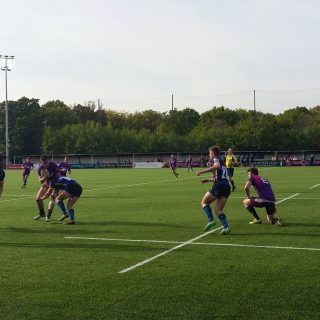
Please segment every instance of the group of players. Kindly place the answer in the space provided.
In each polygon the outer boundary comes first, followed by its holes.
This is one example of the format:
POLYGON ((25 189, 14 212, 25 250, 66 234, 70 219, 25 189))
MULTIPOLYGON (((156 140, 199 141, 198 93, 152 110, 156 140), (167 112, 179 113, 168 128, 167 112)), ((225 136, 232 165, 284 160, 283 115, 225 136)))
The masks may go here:
MULTIPOLYGON (((81 185, 71 178, 67 177, 67 172, 71 174, 71 168, 67 157, 58 165, 50 160, 48 156, 44 155, 41 158, 41 163, 38 168, 38 175, 41 186, 36 196, 36 201, 39 211, 33 220, 39 220, 44 217, 46 222, 50 222, 52 212, 56 203, 63 214, 59 220, 66 224, 75 224, 74 205, 82 194, 82 189, 81 185), (47 214, 45 213, 44 204, 44 200, 50 197, 47 214), (66 208, 63 201, 68 199, 66 208)), ((233 178, 234 172, 234 168, 237 164, 237 159, 233 152, 233 148, 229 148, 225 163, 221 157, 221 152, 218 146, 209 147, 209 161, 210 165, 205 169, 196 171, 196 176, 212 172, 214 177, 201 179, 201 183, 213 182, 212 188, 207 191, 203 197, 201 203, 202 208, 208 219, 208 224, 204 227, 204 232, 211 230, 216 223, 212 211, 210 204, 215 201, 215 213, 219 219, 223 227, 221 234, 226 234, 230 233, 230 227, 225 214, 223 211, 231 191, 230 183, 232 187, 232 191, 235 191, 235 184, 233 178)), ((252 167, 247 170, 248 178, 244 188, 247 198, 243 200, 243 205, 252 215, 254 219, 248 223, 253 224, 261 224, 262 222, 254 207, 261 208, 265 208, 268 222, 275 226, 283 226, 283 220, 276 217, 275 197, 270 184, 268 180, 260 176, 257 168, 252 167), (257 197, 251 196, 250 191, 251 186, 255 189, 258 195, 257 197)), ((21 188, 26 188, 28 178, 32 169, 34 168, 33 164, 28 157, 23 164, 23 184, 21 188)), ((3 190, 3 184, 5 176, 5 172, 3 169, 5 156, 0 153, 0 197, 3 190)), ((176 171, 177 165, 177 159, 171 154, 170 166, 176 178, 180 176, 176 171)), ((188 166, 188 172, 192 167, 192 159, 190 154, 187 162, 188 166)))
MULTIPOLYGON (((34 220, 39 220, 44 217, 46 222, 51 222, 51 217, 55 204, 57 204, 61 211, 62 215, 59 221, 64 221, 65 224, 75 224, 75 218, 73 206, 81 195, 82 193, 82 186, 74 180, 67 177, 67 173, 71 173, 71 168, 68 162, 68 157, 65 157, 63 162, 57 164, 50 160, 48 156, 45 155, 41 156, 41 163, 38 168, 38 175, 41 186, 36 196, 36 201, 39 211, 39 212, 34 218, 34 220), (50 197, 47 214, 45 213, 44 204, 44 200, 50 197), (67 207, 66 209, 63 201, 68 198, 67 207), (69 220, 65 219, 69 218, 69 220)), ((32 169, 35 168, 33 164, 28 157, 23 164, 23 184, 21 188, 26 188, 28 178, 32 169)))
MULTIPOLYGON (((221 152, 218 146, 209 147, 209 161, 210 165, 205 169, 196 171, 196 175, 201 175, 212 171, 214 177, 201 179, 201 183, 213 182, 212 188, 207 191, 203 197, 201 203, 202 208, 208 218, 208 224, 204 227, 204 232, 210 231, 216 223, 210 204, 215 201, 215 213, 219 219, 223 227, 220 233, 225 235, 230 233, 230 227, 225 214, 223 211, 231 191, 235 191, 236 187, 233 179, 234 169, 238 162, 232 148, 228 148, 228 152, 225 163, 221 157, 221 152)), ((252 215, 254 219, 248 223, 253 224, 261 224, 262 222, 254 207, 261 208, 265 208, 267 215, 267 219, 269 223, 280 228, 283 224, 283 220, 276 217, 276 209, 275 205, 276 201, 270 182, 266 179, 260 176, 257 168, 252 167, 247 170, 248 179, 244 188, 247 198, 243 200, 243 205, 252 215), (257 197, 251 196, 250 191, 251 186, 255 189, 258 195, 257 197)), ((177 164, 177 159, 171 154, 170 166, 177 179, 180 175, 176 172, 177 164)), ((189 172, 189 166, 192 170, 192 160, 190 155, 187 162, 189 172)))

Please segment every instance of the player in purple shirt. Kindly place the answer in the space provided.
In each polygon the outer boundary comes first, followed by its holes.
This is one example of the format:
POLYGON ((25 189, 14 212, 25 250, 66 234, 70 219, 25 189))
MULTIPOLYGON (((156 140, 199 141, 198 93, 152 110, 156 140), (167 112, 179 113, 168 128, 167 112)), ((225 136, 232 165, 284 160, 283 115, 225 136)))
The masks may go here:
POLYGON ((179 176, 179 173, 176 172, 177 164, 177 159, 172 153, 169 163, 170 167, 172 171, 176 178, 180 177, 179 176))
POLYGON ((29 157, 27 157, 25 162, 22 164, 23 170, 23 184, 21 188, 26 188, 27 180, 29 176, 31 171, 34 167, 33 163, 30 161, 29 157))
POLYGON ((69 174, 71 174, 71 167, 69 163, 68 162, 68 158, 67 155, 64 159, 64 161, 59 163, 58 168, 59 166, 60 176, 66 176, 68 171, 69 174))
MULTIPOLYGON (((39 211, 38 215, 34 217, 34 220, 39 220, 43 217, 45 217, 44 204, 43 197, 48 191, 50 187, 49 186, 49 182, 54 178, 59 176, 59 170, 57 164, 51 161, 50 160, 48 156, 44 155, 42 156, 41 157, 41 163, 38 168, 38 171, 39 181, 41 184, 41 186, 36 196, 36 200, 39 211)), ((51 199, 49 205, 50 207, 50 203, 54 206, 54 199, 51 199)))
POLYGON ((244 187, 247 197, 248 198, 243 200, 243 203, 246 209, 253 215, 254 219, 253 221, 249 222, 249 224, 261 224, 262 222, 254 207, 260 208, 264 207, 267 213, 267 218, 269 223, 275 226, 279 227, 283 225, 283 220, 276 218, 276 209, 275 204, 276 200, 270 184, 268 180, 261 177, 258 172, 258 168, 251 168, 247 170, 248 175, 248 179, 244 187), (258 197, 252 197, 250 194, 250 188, 251 186, 255 189, 258 194, 258 197))
POLYGON ((3 191, 5 175, 5 173, 4 169, 6 156, 2 153, 0 153, 0 197, 3 191))

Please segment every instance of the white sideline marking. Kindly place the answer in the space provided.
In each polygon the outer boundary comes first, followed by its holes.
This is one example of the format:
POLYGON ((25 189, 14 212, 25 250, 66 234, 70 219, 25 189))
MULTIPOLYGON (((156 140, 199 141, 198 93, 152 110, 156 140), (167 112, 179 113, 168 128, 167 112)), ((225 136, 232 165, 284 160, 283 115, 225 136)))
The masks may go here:
MULTIPOLYGON (((320 251, 320 248, 316 248, 294 247, 273 246, 265 245, 253 245, 243 244, 221 243, 212 243, 192 242, 191 245, 223 246, 238 247, 259 248, 274 249, 295 250, 318 251, 320 251)), ((186 242, 177 241, 155 240, 133 239, 124 239, 108 238, 104 238, 82 237, 70 237, 63 237, 66 239, 92 240, 103 241, 128 242, 136 242, 155 243, 178 244, 183 244, 186 242)))
MULTIPOLYGON (((129 187, 136 186, 152 184, 168 182, 180 180, 185 180, 199 178, 196 176, 194 177, 184 178, 164 180, 160 181, 156 181, 140 183, 136 184, 124 185, 113 186, 109 187, 94 189, 84 190, 84 192, 89 192, 103 190, 112 189, 129 187)), ((35 198, 35 194, 34 196, 30 196, 24 197, 26 196, 21 195, 21 198, 10 199, 6 200, 0 200, 0 203, 27 199, 34 198, 35 198)), ((10 196, 8 195, 3 195, 6 196, 10 196)))
POLYGON ((301 193, 297 193, 289 197, 283 199, 276 202, 276 204, 278 204, 285 201, 290 199, 299 195, 301 193))
POLYGON ((199 178, 196 176, 194 177, 184 178, 163 180, 161 181, 156 181, 140 183, 127 185, 121 185, 108 187, 95 189, 83 190, 86 192, 96 191, 103 190, 113 189, 120 188, 136 186, 146 185, 151 184, 162 183, 175 181, 184 180, 199 178))
POLYGON ((190 240, 182 243, 172 248, 157 255, 138 263, 132 266, 122 270, 117 273, 125 273, 130 271, 134 269, 150 262, 173 251, 183 247, 193 242, 210 234, 222 228, 222 225, 221 227, 214 229, 206 233, 202 234, 201 235, 190 240))
POLYGON ((320 184, 317 184, 309 188, 309 190, 314 188, 318 186, 320 186, 320 184))
POLYGON ((35 198, 35 196, 27 196, 29 197, 17 198, 15 199, 1 200, 0 203, 5 202, 9 202, 13 201, 22 200, 33 198, 35 198))

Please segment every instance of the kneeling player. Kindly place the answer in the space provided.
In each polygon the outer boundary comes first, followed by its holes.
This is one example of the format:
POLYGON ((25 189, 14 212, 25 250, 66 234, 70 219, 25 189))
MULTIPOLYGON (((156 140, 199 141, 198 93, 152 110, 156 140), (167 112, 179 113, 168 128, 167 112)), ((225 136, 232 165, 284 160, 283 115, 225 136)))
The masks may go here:
POLYGON ((260 208, 264 207, 267 213, 267 218, 269 223, 275 226, 279 227, 283 225, 283 220, 275 217, 276 213, 275 202, 276 202, 275 197, 270 184, 268 180, 263 178, 258 175, 258 168, 251 168, 247 170, 248 176, 248 180, 246 183, 244 188, 248 199, 243 200, 243 203, 246 209, 254 216, 254 220, 248 223, 253 224, 261 224, 262 222, 254 207, 260 208), (252 197, 250 194, 250 188, 252 185, 258 194, 258 197, 252 197))

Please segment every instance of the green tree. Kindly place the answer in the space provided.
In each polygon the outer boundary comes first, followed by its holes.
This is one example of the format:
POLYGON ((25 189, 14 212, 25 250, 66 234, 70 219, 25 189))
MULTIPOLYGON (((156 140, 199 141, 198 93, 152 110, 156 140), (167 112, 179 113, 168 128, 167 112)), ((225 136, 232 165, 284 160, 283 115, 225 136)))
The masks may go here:
POLYGON ((41 109, 42 117, 45 125, 51 127, 55 129, 60 129, 66 125, 71 124, 74 119, 71 108, 65 105, 62 101, 58 100, 53 100, 55 101, 49 101, 42 106, 41 109))

